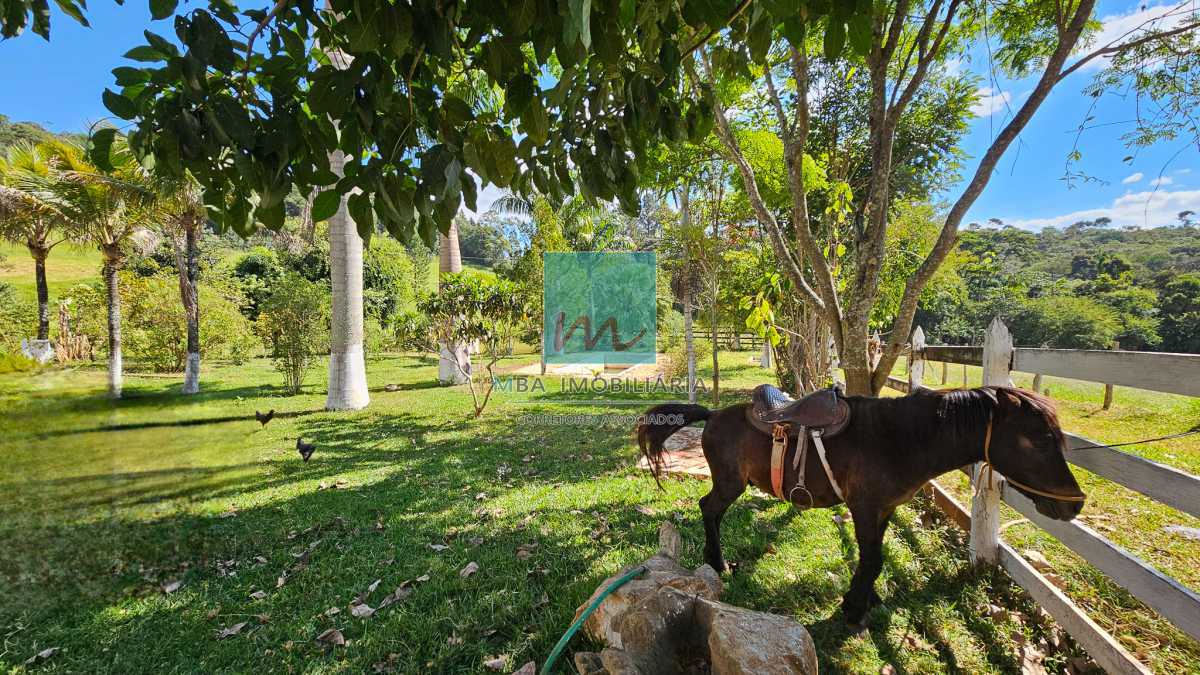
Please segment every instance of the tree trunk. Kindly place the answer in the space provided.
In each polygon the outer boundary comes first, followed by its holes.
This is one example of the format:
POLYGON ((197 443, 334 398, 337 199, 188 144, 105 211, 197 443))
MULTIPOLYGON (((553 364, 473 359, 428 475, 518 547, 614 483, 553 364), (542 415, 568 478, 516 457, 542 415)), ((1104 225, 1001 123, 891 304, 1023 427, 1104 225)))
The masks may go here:
POLYGON ((100 248, 104 256, 103 273, 107 296, 108 345, 108 382, 109 396, 114 399, 121 399, 123 370, 122 355, 120 302, 118 273, 123 257, 117 245, 105 245, 100 248))
POLYGON ((199 393, 200 356, 199 309, 197 280, 198 272, 198 245, 200 218, 194 214, 185 215, 183 251, 176 251, 176 257, 182 305, 185 313, 187 336, 187 352, 182 393, 187 394, 199 393))
POLYGON ((45 263, 49 250, 43 246, 37 246, 33 244, 27 244, 34 261, 37 299, 38 303, 38 317, 37 340, 49 340, 49 325, 50 321, 48 291, 45 263))
MULTIPOLYGON (((467 373, 471 372, 470 356, 466 345, 441 341, 439 345, 439 358, 438 379, 441 384, 462 384, 468 381, 467 373)), ((447 234, 439 236, 439 278, 446 274, 456 274, 462 272, 462 264, 459 244, 457 222, 452 221, 447 234)))
POLYGON ((718 313, 716 280, 714 280, 713 296, 711 301, 710 310, 711 332, 712 360, 713 369, 712 382, 712 401, 714 407, 719 407, 720 403, 720 378, 719 355, 718 332, 718 313))
MULTIPOLYGON (((330 265, 332 285, 331 348, 330 352, 328 393, 325 408, 329 410, 354 410, 366 407, 370 400, 367 385, 363 347, 363 243, 348 212, 344 196, 336 213, 329 221, 330 265)), ((330 154, 330 162, 336 174, 341 176, 346 156, 339 151, 330 154)))
POLYGON ((689 403, 695 404, 697 400, 696 373, 696 364, 693 325, 693 313, 690 289, 685 289, 682 299, 683 305, 684 331, 687 365, 687 382, 689 403))

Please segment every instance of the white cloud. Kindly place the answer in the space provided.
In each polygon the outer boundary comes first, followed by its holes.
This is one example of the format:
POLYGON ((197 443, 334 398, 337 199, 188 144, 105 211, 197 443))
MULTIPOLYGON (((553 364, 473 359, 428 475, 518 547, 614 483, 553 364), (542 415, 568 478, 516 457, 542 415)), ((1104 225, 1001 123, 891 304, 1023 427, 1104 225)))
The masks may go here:
POLYGON ((981 87, 976 92, 977 101, 971 107, 971 112, 978 117, 987 117, 997 112, 1006 108, 1012 100, 1012 93, 1008 91, 1002 91, 996 90, 990 87, 981 87))
POLYGON ((1184 168, 1175 171, 1176 176, 1177 175, 1183 175, 1191 173, 1192 170, 1189 168, 1184 168))
POLYGON ((1121 180, 1122 184, 1129 184, 1136 183, 1140 181, 1144 178, 1144 174, 1141 172, 1136 172, 1121 180))
POLYGON ((1137 225, 1148 227, 1176 224, 1178 212, 1186 210, 1200 211, 1200 190, 1172 191, 1159 190, 1125 194, 1115 199, 1110 207, 1083 210, 1046 218, 1018 219, 1005 219, 1006 223, 1024 229, 1039 230, 1045 227, 1064 227, 1079 221, 1092 220, 1102 217, 1111 218, 1114 226, 1137 225))
MULTIPOLYGON (((1112 14, 1101 18, 1102 28, 1093 38, 1086 48, 1079 51, 1086 53, 1111 44, 1125 42, 1151 30, 1167 30, 1177 26, 1189 19, 1190 14, 1186 4, 1172 2, 1167 4, 1160 4, 1136 6, 1125 14, 1112 14)), ((1083 68, 1091 70, 1102 68, 1108 64, 1108 57, 1100 57, 1089 62, 1083 68)))
POLYGON ((1173 184, 1173 179, 1169 177, 1160 177, 1154 179, 1150 181, 1150 185, 1154 187, 1161 187, 1167 185, 1173 184))

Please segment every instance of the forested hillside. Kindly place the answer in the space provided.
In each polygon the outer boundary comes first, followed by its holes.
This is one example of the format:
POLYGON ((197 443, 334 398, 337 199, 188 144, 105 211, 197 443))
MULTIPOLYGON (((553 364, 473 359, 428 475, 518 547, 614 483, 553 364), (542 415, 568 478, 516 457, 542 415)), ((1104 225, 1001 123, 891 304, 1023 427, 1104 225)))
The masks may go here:
POLYGON ((1080 222, 1063 229, 1049 228, 1036 233, 993 222, 1000 227, 973 227, 961 235, 956 274, 926 293, 917 322, 935 342, 978 344, 981 329, 996 315, 1007 320, 1019 345, 1070 348, 1108 348, 1115 340, 1128 349, 1200 353, 1200 223, 1191 211, 1180 212, 1178 226, 1143 229, 1136 227, 1113 227, 1106 219, 1080 222))

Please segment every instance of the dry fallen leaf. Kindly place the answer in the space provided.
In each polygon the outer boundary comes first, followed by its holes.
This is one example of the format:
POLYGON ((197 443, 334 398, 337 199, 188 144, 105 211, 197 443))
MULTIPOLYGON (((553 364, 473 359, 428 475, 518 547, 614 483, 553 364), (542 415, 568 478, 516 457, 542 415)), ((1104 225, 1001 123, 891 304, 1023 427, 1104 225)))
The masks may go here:
POLYGON ((316 639, 316 641, 329 645, 340 646, 344 646, 346 641, 341 631, 335 628, 331 628, 321 633, 316 639))
POLYGON ((1027 549, 1021 552, 1022 554, 1036 570, 1043 572, 1052 568, 1051 564, 1043 554, 1035 550, 1027 549))
POLYGON ((324 612, 325 616, 331 617, 340 613, 340 609, 337 607, 331 607, 324 612))
POLYGON ((518 547, 516 551, 516 557, 521 560, 527 560, 537 549, 539 545, 535 542, 523 544, 518 547))
POLYGON ((263 556, 259 555, 254 558, 254 560, 260 564, 267 564, 268 562, 267 558, 263 556))
POLYGON ((217 617, 219 613, 219 609, 214 608, 209 610, 206 614, 206 619, 211 620, 217 617))
POLYGON ((241 622, 216 632, 216 639, 219 640, 225 639, 239 634, 243 628, 247 625, 247 622, 241 622))
POLYGON ((480 492, 475 495, 475 500, 478 501, 486 500, 488 495, 484 492, 480 492))
POLYGON ((1043 575, 1047 581, 1048 581, 1059 589, 1064 591, 1067 589, 1068 585, 1065 579, 1056 573, 1048 572, 1043 575))
POLYGON ((27 659, 23 665, 30 666, 40 662, 43 662, 51 658, 59 652, 59 647, 50 647, 39 652, 27 659))
POLYGON ((490 669, 499 671, 505 669, 506 660, 502 657, 494 657, 484 661, 483 665, 490 669))
POLYGON ((643 505, 639 505, 634 509, 640 513, 647 516, 655 516, 657 512, 653 508, 643 505))
POLYGON ((353 617, 360 618, 369 618, 374 614, 376 610, 371 608, 370 606, 364 603, 360 603, 351 605, 350 610, 353 617))
POLYGON ((514 671, 512 675, 536 675, 536 665, 534 661, 529 661, 516 671, 514 671))
POLYGON ((483 544, 484 540, 482 537, 473 537, 468 540, 468 544, 473 547, 476 547, 483 544))
POLYGON ((480 567, 477 562, 472 561, 465 566, 459 573, 460 577, 466 578, 472 575, 478 571, 480 567))
POLYGON ((440 544, 428 544, 429 548, 430 548, 436 552, 441 552, 449 549, 450 547, 448 545, 440 544))
POLYGON ((455 646, 462 645, 464 642, 463 638, 460 637, 453 633, 447 640, 447 645, 455 646))
POLYGON ((169 594, 174 592, 180 588, 183 584, 182 580, 177 580, 167 583, 162 586, 162 592, 165 594, 169 594))
POLYGON ((430 575, 427 573, 416 578, 415 581, 421 583, 426 582, 430 580, 430 575))
POLYGON ((267 596, 266 592, 261 590, 257 590, 249 595, 250 598, 257 600, 264 600, 267 596))

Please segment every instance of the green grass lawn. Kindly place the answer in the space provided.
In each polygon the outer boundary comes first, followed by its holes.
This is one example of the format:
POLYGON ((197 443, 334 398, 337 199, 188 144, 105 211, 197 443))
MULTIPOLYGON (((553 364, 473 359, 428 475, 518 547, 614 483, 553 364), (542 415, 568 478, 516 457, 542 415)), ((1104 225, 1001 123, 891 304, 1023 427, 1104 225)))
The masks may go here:
MULTIPOLYGON (((64 243, 55 247, 47 259, 47 284, 52 305, 58 297, 76 284, 89 283, 100 278, 101 258, 99 252, 93 247, 64 243)), ((36 299, 36 290, 33 261, 25 246, 8 242, 0 242, 0 256, 4 257, 0 268, 0 281, 11 285, 18 294, 32 301, 36 299)))
MULTIPOLYGON (((553 377, 542 391, 498 392, 483 418, 472 421, 466 388, 435 388, 436 363, 428 357, 387 356, 368 362, 372 406, 356 413, 324 413, 324 367, 315 368, 305 394, 285 397, 268 362, 206 367, 201 396, 179 397, 177 377, 129 377, 122 402, 106 400, 101 368, 83 368, 0 376, 0 435, 5 469, 0 475, 0 570, 6 591, 0 603, 0 670, 20 670, 25 659, 50 646, 63 650, 38 668, 53 672, 369 672, 376 663, 401 672, 485 672, 483 661, 499 655, 512 670, 529 660, 542 661, 597 583, 621 567, 653 554, 660 521, 679 519, 686 565, 701 563, 702 531, 696 501, 708 488, 702 480, 668 480, 662 493, 637 469, 629 425, 539 426, 521 422, 521 413, 635 413, 650 403, 630 394, 609 394, 609 405, 571 404, 553 377), (351 616, 351 602, 362 593, 372 608, 400 586, 402 599, 367 619, 351 616), (349 644, 330 648, 314 639, 329 628, 339 628, 349 644), (318 445, 311 462, 303 463, 294 448, 297 435, 318 445), (261 430, 252 414, 270 407, 281 416, 261 430), (238 634, 218 640, 218 631, 245 623, 238 634), (464 578, 459 572, 474 561, 480 570, 464 578)), ((837 611, 856 558, 852 524, 837 525, 830 510, 800 512, 760 494, 750 494, 729 510, 724 529, 726 556, 741 566, 726 582, 726 601, 789 615, 810 626, 825 672, 877 673, 889 663, 902 672, 1007 672, 1020 670, 1020 649, 1053 636, 1053 629, 1003 574, 969 567, 963 534, 920 503, 900 509, 885 542, 885 570, 879 586, 886 605, 871 612, 867 636, 851 636, 837 611), (992 619, 983 613, 989 602, 1009 609, 1008 616, 992 619)), ((771 378, 744 353, 722 353, 724 404, 746 396, 749 386, 771 378)), ((1200 650, 1178 642, 1148 652, 1152 668, 1177 672, 1197 670, 1200 650)), ((1046 658, 1052 672, 1080 652, 1069 644, 1046 658)), ((1118 390, 1118 409, 1134 400, 1118 390)), ((572 648, 594 648, 578 637, 572 648)), ((534 361, 526 355, 505 368, 534 361)), ((1117 429, 1097 436, 1123 438, 1117 429)))

